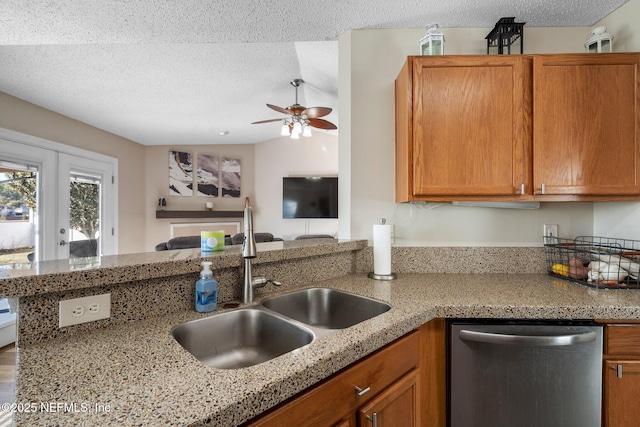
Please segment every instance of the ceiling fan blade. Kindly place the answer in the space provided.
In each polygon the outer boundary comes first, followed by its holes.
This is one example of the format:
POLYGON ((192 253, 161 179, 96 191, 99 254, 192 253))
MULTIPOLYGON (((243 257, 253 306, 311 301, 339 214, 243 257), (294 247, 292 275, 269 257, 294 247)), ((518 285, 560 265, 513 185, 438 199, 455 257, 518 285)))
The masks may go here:
POLYGON ((308 108, 302 112, 302 115, 306 115, 309 118, 317 118, 325 116, 331 113, 332 109, 327 107, 310 107, 312 108, 308 108))
POLYGON ((309 124, 313 127, 322 129, 331 130, 337 129, 337 127, 332 123, 324 119, 310 118, 309 120, 309 124))
POLYGON ((268 107, 276 111, 286 114, 292 114, 290 111, 284 108, 280 107, 270 104, 266 104, 268 107))
POLYGON ((284 120, 281 118, 277 118, 279 119, 271 119, 259 121, 253 122, 250 124, 257 124, 266 123, 280 121, 284 120))

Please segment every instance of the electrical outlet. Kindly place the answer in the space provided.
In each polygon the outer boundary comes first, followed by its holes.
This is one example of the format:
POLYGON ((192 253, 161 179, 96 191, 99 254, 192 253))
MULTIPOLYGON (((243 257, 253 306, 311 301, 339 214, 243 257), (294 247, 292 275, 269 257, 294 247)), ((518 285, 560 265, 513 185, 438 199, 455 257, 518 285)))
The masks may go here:
POLYGON ((109 318, 110 316, 110 293, 106 294, 98 295, 67 300, 59 301, 59 328, 109 318))
POLYGON ((544 236, 551 237, 558 237, 558 224, 544 224, 544 236))

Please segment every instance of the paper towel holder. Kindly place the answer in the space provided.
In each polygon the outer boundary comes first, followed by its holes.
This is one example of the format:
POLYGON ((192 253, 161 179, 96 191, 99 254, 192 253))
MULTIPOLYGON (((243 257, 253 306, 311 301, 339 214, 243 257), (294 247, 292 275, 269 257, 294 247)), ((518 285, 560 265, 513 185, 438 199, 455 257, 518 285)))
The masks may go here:
POLYGON ((395 273, 387 274, 389 275, 375 274, 374 272, 370 272, 369 274, 368 272, 368 278, 374 279, 377 280, 385 281, 397 279, 397 274, 395 273))
MULTIPOLYGON (((397 279, 397 274, 393 273, 393 272, 389 274, 376 274, 375 272, 372 272, 368 273, 368 278, 370 278, 376 280, 386 281, 393 280, 397 279)), ((386 219, 382 218, 380 220, 380 224, 384 225, 386 223, 386 219)))

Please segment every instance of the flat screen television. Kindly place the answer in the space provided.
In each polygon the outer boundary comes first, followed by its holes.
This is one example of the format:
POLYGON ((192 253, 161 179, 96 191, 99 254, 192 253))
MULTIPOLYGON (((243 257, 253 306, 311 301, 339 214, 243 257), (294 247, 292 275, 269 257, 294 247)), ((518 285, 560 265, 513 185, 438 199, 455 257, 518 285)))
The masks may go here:
POLYGON ((287 219, 296 218, 338 218, 338 177, 283 177, 283 218, 287 219))

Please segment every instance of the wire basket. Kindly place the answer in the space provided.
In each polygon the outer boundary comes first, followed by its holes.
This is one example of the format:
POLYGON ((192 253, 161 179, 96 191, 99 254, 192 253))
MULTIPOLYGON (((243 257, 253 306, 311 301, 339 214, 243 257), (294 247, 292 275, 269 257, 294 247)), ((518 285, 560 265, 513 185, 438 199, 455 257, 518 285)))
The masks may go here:
POLYGON ((589 236, 582 236, 575 239, 565 239, 547 236, 543 236, 547 270, 549 275, 597 288, 634 289, 640 289, 640 241, 634 240, 589 236))

